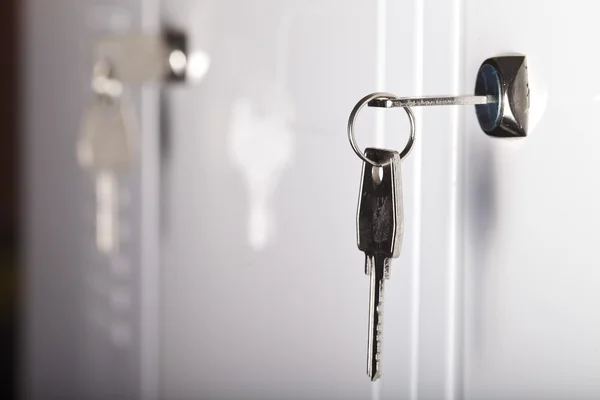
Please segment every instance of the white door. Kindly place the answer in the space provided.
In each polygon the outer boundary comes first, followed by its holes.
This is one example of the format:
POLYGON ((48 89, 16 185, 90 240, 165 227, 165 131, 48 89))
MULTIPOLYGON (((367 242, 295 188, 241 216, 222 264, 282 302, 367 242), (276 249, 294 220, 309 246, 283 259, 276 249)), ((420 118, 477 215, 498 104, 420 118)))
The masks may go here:
POLYGON ((531 87, 530 137, 517 141, 490 140, 480 134, 472 115, 465 117, 464 170, 463 180, 464 200, 464 285, 461 292, 464 299, 463 396, 472 399, 594 399, 600 397, 600 278, 598 244, 600 189, 596 176, 600 168, 600 157, 595 149, 600 143, 594 117, 598 112, 600 87, 593 77, 600 54, 594 50, 593 44, 600 33, 595 17, 600 9, 595 1, 548 2, 504 0, 500 2, 466 1, 463 17, 465 76, 474 76, 479 61, 494 52, 518 51, 528 56, 531 87))
MULTIPOLYGON (((178 0, 162 4, 170 24, 185 27, 192 39, 193 50, 208 54, 211 66, 199 87, 171 90, 168 99, 171 127, 164 179, 165 208, 162 259, 162 395, 166 398, 331 398, 362 399, 371 397, 371 384, 366 374, 368 279, 364 274, 364 255, 356 249, 355 217, 361 162, 350 149, 344 128, 353 104, 369 92, 387 88, 404 93, 414 92, 415 63, 409 60, 414 52, 414 41, 391 39, 414 36, 414 12, 400 4, 366 1, 198 1, 178 0)), ((410 390, 411 346, 411 288, 415 254, 415 173, 413 158, 404 167, 407 236, 402 257, 394 262, 393 278, 387 287, 385 369, 388 384, 381 388, 385 397, 408 395, 410 390)), ((364 144, 401 148, 408 137, 408 121, 402 111, 376 120, 372 110, 359 121, 359 140, 364 144)))

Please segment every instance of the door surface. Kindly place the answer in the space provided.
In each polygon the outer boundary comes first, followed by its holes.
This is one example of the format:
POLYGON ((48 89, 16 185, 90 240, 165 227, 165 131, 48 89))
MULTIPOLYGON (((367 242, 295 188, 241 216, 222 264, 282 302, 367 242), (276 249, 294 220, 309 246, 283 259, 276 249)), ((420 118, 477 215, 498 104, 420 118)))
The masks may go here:
MULTIPOLYGON (((398 4, 383 10, 384 4, 370 1, 178 1, 163 3, 166 18, 174 26, 185 26, 191 34, 193 51, 201 51, 210 57, 210 68, 199 86, 168 91, 170 130, 164 181, 165 211, 162 264, 162 367, 164 398, 269 398, 370 398, 371 384, 365 376, 368 280, 363 272, 364 256, 356 249, 355 218, 361 164, 348 145, 344 125, 355 102, 368 92, 390 85, 404 92, 413 92, 414 65, 403 57, 414 52, 412 41, 395 41, 398 52, 385 45, 385 38, 409 35, 413 16, 398 4), (395 71, 386 82, 386 69, 395 71), (385 28, 394 17, 400 22, 385 28)), ((402 257, 397 262, 387 289, 386 374, 394 379, 381 389, 389 396, 408 392, 410 388, 410 322, 411 266, 414 261, 414 236, 408 233, 402 257)), ((400 147, 408 137, 408 122, 402 112, 384 119, 393 135, 387 136, 371 110, 359 122, 361 142, 400 147)), ((406 208, 408 232, 413 229, 414 199, 407 188, 406 208)), ((414 164, 404 165, 405 183, 409 189, 414 181, 414 164)))
POLYGON ((466 120, 464 202, 464 305, 464 396, 475 399, 593 399, 600 397, 600 316, 598 312, 600 279, 597 232, 600 225, 598 172, 600 168, 600 157, 595 149, 600 143, 593 117, 598 112, 600 88, 591 77, 599 55, 589 47, 600 31, 594 19, 599 5, 594 1, 548 2, 541 8, 538 1, 510 1, 498 2, 466 1, 464 18, 465 74, 474 76, 479 61, 488 56, 490 48, 498 52, 517 51, 528 55, 531 93, 531 134, 527 139, 512 142, 491 140, 481 135, 472 116, 466 120), (511 27, 498 34, 489 28, 496 20, 510 22, 511 27))

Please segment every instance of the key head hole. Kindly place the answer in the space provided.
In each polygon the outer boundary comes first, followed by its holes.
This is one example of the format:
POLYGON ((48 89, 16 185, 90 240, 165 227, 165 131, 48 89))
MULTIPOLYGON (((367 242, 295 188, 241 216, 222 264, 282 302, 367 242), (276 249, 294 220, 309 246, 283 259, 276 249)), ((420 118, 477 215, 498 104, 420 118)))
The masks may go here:
POLYGON ((376 186, 380 184, 383 180, 384 174, 384 168, 382 167, 375 167, 375 166, 371 168, 373 182, 376 186))

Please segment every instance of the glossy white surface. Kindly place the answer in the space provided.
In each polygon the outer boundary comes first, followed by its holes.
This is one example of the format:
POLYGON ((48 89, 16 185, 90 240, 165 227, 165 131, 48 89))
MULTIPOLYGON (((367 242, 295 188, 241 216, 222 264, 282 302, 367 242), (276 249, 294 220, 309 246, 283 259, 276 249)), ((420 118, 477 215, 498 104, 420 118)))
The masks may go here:
MULTIPOLYGON (((600 397, 600 270, 596 249, 600 193, 594 177, 600 166, 594 120, 600 100, 600 85, 593 79, 598 57, 591 44, 599 32, 595 20, 599 8, 593 1, 564 2, 447 0, 337 0, 285 1, 133 0, 112 3, 28 0, 25 62, 25 260, 27 264, 26 385, 30 398, 73 397, 196 399, 200 398, 321 399, 594 399, 600 397), (416 148, 402 165, 406 229, 401 257, 393 261, 385 296, 383 380, 373 387, 366 377, 368 279, 363 273, 364 256, 356 249, 355 216, 361 164, 346 141, 345 122, 354 103, 368 92, 384 90, 401 95, 472 93, 477 68, 485 58, 513 50, 529 56, 532 136, 515 142, 488 138, 480 131, 472 107, 415 109, 419 128, 416 148), (132 30, 155 31, 161 21, 189 33, 189 72, 201 83, 167 88, 160 104, 156 88, 128 89, 142 125, 141 155, 127 183, 129 206, 124 213, 131 238, 121 259, 104 260, 93 251, 93 182, 76 164, 75 149, 78 127, 89 93, 91 43, 97 35, 132 30), (157 128, 160 105, 166 118, 161 140, 157 128), (510 21, 510 30, 497 22, 510 21)), ((405 112, 365 110, 357 125, 358 143, 402 149, 409 134, 405 112)))
POLYGON ((600 32, 596 17, 600 9, 594 1, 548 2, 505 0, 501 2, 469 1, 465 3, 465 32, 466 76, 474 76, 479 62, 494 52, 517 51, 528 55, 531 78, 531 107, 537 122, 529 138, 516 141, 493 140, 480 135, 473 114, 466 115, 467 125, 465 155, 465 278, 464 397, 470 399, 596 399, 600 397, 600 275, 598 245, 600 190, 596 175, 600 169, 599 140, 595 116, 600 106, 597 101, 600 85, 593 78, 600 55, 591 45, 600 32), (496 21, 510 21, 511 29, 502 29, 496 21))
MULTIPOLYGON (((412 15, 396 4, 380 14, 377 1, 249 1, 201 2, 180 0, 162 4, 170 23, 188 28, 193 39, 192 50, 206 53, 212 62, 203 82, 196 88, 184 87, 169 91, 170 128, 164 191, 166 205, 163 264, 163 394, 165 398, 331 398, 362 399, 371 397, 371 384, 366 376, 368 278, 364 274, 364 257, 356 247, 355 216, 361 165, 348 144, 344 127, 354 102, 381 85, 400 92, 412 91, 413 66, 403 58, 413 52, 412 43, 395 38, 410 34, 412 15), (384 20, 401 22, 380 33, 384 20), (398 52, 380 46, 385 37, 398 52), (385 69, 395 72, 384 82, 385 69)), ((407 233, 402 256, 394 262, 386 296, 384 375, 381 391, 383 398, 408 396, 410 388, 410 304, 414 235, 407 233)), ((387 146, 401 148, 408 135, 408 123, 402 110, 384 119, 394 136, 384 137, 383 129, 375 127, 375 111, 369 110, 359 120, 358 140, 364 145, 384 142, 387 146)), ((407 232, 414 231, 414 203, 411 194, 415 171, 411 160, 404 167, 407 232)))

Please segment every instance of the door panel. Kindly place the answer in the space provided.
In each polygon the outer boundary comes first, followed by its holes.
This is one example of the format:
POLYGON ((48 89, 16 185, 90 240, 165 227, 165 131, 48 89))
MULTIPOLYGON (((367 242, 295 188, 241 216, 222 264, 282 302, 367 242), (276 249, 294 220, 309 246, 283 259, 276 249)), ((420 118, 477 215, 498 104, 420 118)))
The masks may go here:
POLYGON ((25 162, 22 183, 24 206, 23 231, 23 260, 26 267, 23 334, 23 364, 22 395, 27 398, 99 398, 126 399, 143 398, 142 369, 147 366, 144 347, 146 330, 143 309, 144 276, 151 266, 143 260, 149 253, 142 250, 147 224, 157 220, 146 213, 147 203, 141 200, 153 196, 141 181, 153 173, 141 165, 152 164, 153 149, 147 145, 157 138, 157 112, 148 113, 148 102, 158 106, 158 97, 141 93, 138 87, 126 86, 126 95, 133 105, 142 133, 141 148, 134 167, 120 182, 120 191, 128 201, 120 205, 121 225, 128 233, 122 243, 122 252, 113 258, 99 253, 95 246, 95 197, 93 176, 78 165, 75 152, 82 114, 93 99, 90 89, 93 43, 101 36, 127 31, 147 31, 150 25, 158 26, 158 9, 154 8, 154 18, 145 15, 146 8, 142 1, 132 0, 113 2, 59 0, 50 2, 30 0, 23 4, 24 31, 22 60, 25 78, 22 83, 23 139, 21 144, 25 162))
MULTIPOLYGON (((404 93, 413 91, 413 41, 402 40, 412 28, 412 13, 396 4, 384 11, 373 1, 235 1, 203 2, 178 0, 162 4, 172 24, 188 28, 193 39, 192 52, 204 52, 210 57, 210 68, 199 87, 168 90, 169 129, 164 181, 165 207, 163 269, 163 398, 325 398, 368 399, 372 387, 366 376, 368 280, 363 272, 364 256, 356 249, 355 216, 361 164, 348 145, 344 127, 351 109, 358 99, 381 86, 404 93), (385 69, 393 70, 388 82, 383 82, 385 69), (387 48, 380 45, 389 36, 387 48)), ((408 163, 405 168, 407 236, 402 257, 396 260, 386 294, 385 382, 380 389, 385 396, 406 396, 409 390, 411 273, 414 256, 410 231, 414 229, 412 188, 414 167, 408 163)), ((408 123, 402 111, 386 118, 390 135, 385 138, 374 111, 366 111, 359 121, 359 141, 364 145, 383 144, 400 149, 408 135, 408 123)))
POLYGON ((600 162, 596 148, 600 143, 595 124, 600 86, 592 77, 600 55, 589 47, 599 32, 597 21, 598 5, 592 1, 544 2, 507 0, 502 2, 467 1, 466 5, 465 30, 466 74, 474 77, 480 61, 498 52, 515 51, 528 55, 531 93, 531 133, 528 138, 515 141, 493 140, 481 134, 473 115, 468 114, 465 175, 465 297, 464 380, 465 397, 473 399, 591 399, 600 397, 600 315, 598 311, 600 275, 597 245, 600 193, 596 177, 600 162))

